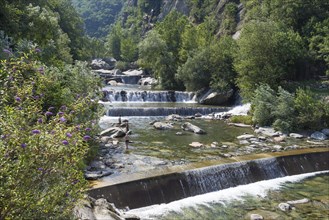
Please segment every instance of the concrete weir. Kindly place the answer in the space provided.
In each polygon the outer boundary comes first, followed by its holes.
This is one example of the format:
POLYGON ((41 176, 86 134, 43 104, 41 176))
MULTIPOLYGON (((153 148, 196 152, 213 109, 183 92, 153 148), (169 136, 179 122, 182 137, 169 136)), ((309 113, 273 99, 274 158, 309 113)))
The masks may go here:
POLYGON ((107 185, 97 186, 89 190, 88 194, 94 198, 106 198, 109 202, 114 203, 117 207, 122 208, 127 206, 131 209, 138 208, 155 204, 167 203, 184 198, 202 194, 245 184, 287 176, 313 172, 329 170, 329 148, 319 148, 317 149, 308 149, 285 152, 260 155, 247 156, 228 159, 223 164, 223 161, 209 161, 204 163, 192 164, 180 167, 164 169, 160 171, 148 174, 133 174, 119 177, 109 181, 107 185))

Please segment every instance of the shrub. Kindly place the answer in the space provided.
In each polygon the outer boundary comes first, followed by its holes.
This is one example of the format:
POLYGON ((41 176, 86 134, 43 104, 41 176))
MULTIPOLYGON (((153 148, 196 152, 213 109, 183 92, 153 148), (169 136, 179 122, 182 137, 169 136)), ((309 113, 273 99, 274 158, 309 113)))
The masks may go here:
POLYGON ((75 87, 82 81, 86 80, 79 70, 79 66, 68 68, 65 76, 56 78, 54 70, 44 73, 45 68, 40 62, 36 61, 33 54, 24 54, 20 57, 1 61, 0 78, 0 163, 1 170, 0 175, 0 219, 70 219, 71 211, 76 200, 81 197, 83 192, 87 185, 84 179, 82 169, 84 165, 83 160, 86 156, 93 142, 92 138, 95 131, 92 127, 97 103, 90 100, 92 91, 97 88, 81 84, 79 89, 75 87), (82 77, 77 82, 73 77, 78 75, 82 77), (49 94, 53 92, 57 93, 51 99, 49 94), (54 86, 49 88, 52 84, 54 77, 59 81, 54 81, 54 86), (77 97, 75 92, 82 92, 81 96, 77 97), (65 104, 65 94, 69 101, 65 104), (65 85, 68 86, 60 93, 65 85), (56 106, 51 106, 53 101, 56 106))
POLYGON ((236 116, 232 116, 230 119, 231 122, 234 123, 241 123, 249 125, 253 125, 252 116, 246 115, 248 116, 240 115, 234 115, 236 116))

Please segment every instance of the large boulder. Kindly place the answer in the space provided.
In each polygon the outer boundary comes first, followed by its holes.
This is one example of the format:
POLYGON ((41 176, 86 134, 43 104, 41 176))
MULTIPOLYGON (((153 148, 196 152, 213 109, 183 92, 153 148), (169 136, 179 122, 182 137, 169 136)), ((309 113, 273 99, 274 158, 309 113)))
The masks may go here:
POLYGON ((92 60, 91 64, 91 68, 95 70, 103 69, 105 70, 109 70, 114 68, 114 66, 112 66, 102 59, 96 59, 92 60))
POLYGON ((230 90, 226 92, 220 92, 215 90, 209 89, 205 94, 201 95, 200 100, 199 98, 199 103, 207 105, 222 105, 228 102, 233 95, 234 92, 233 89, 230 90))
POLYGON ((158 130, 167 130, 173 128, 173 125, 171 123, 161 122, 155 122, 153 125, 154 128, 158 130))
POLYGON ((105 130, 100 133, 100 136, 110 136, 112 138, 118 138, 123 137, 125 136, 125 132, 121 129, 123 128, 117 127, 111 127, 105 130))
POLYGON ((142 86, 151 85, 155 85, 159 82, 154 78, 148 77, 144 78, 141 78, 138 82, 139 85, 144 85, 142 86))
POLYGON ((183 130, 193 132, 197 134, 205 134, 206 132, 200 128, 188 122, 186 122, 181 126, 183 130))
POLYGON ((138 76, 143 75, 143 70, 130 70, 122 72, 123 75, 132 76, 138 76))
POLYGON ((311 138, 317 140, 322 141, 328 139, 328 138, 324 133, 317 131, 311 134, 311 138))

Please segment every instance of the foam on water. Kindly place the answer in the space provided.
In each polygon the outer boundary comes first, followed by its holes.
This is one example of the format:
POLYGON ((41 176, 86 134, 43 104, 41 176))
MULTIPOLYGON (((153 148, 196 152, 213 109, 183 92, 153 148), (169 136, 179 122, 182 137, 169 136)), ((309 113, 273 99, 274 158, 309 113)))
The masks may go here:
POLYGON ((239 105, 235 107, 229 111, 227 112, 233 115, 248 115, 246 114, 250 111, 251 107, 251 104, 249 103, 243 105, 239 105))
POLYGON ((276 190, 281 188, 283 183, 292 182, 298 182, 306 178, 314 176, 321 174, 329 173, 329 171, 321 171, 319 172, 309 173, 305 174, 290 176, 263 181, 261 181, 254 183, 230 188, 214 192, 187 198, 166 204, 156 205, 135 209, 128 211, 128 213, 137 215, 142 219, 156 219, 155 216, 163 216, 172 211, 177 212, 182 212, 182 209, 186 207, 195 207, 201 205, 209 206, 213 203, 224 204, 233 200, 241 200, 243 196, 248 195, 254 196, 265 197, 269 190, 276 190))

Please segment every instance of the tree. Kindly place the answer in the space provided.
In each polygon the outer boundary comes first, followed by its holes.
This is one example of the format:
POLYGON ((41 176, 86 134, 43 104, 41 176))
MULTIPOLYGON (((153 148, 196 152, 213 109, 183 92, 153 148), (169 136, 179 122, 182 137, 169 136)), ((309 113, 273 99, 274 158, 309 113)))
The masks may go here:
POLYGON ((274 89, 284 80, 289 79, 294 79, 297 73, 297 67, 298 61, 302 58, 304 49, 302 40, 298 33, 286 29, 274 22, 270 21, 262 22, 254 21, 247 24, 242 31, 238 44, 239 48, 234 61, 234 67, 238 73, 237 84, 239 87, 242 95, 246 100, 250 99, 255 89, 262 83, 270 84, 274 89))

